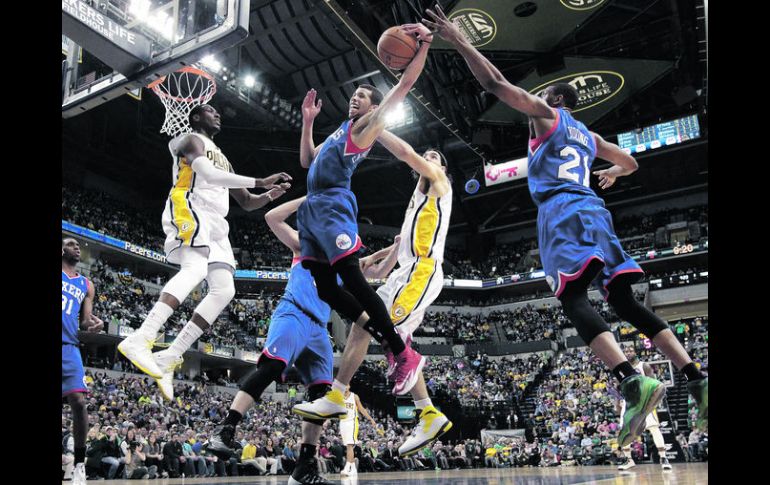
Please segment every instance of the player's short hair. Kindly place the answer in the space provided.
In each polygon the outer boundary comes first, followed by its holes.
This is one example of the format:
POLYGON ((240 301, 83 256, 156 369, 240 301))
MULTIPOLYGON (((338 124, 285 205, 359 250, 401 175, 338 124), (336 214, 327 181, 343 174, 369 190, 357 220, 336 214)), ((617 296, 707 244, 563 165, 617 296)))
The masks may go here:
POLYGON ((563 95, 564 107, 569 109, 573 109, 576 107, 578 100, 578 90, 571 85, 567 83, 556 83, 550 87, 554 95, 563 95))
POLYGON ((191 127, 193 124, 193 116, 196 115, 200 115, 203 111, 203 106, 205 106, 205 104, 201 104, 192 108, 188 116, 188 120, 191 127))
POLYGON ((379 105, 382 101, 384 97, 383 93, 376 87, 369 84, 361 84, 356 88, 362 88, 367 89, 370 93, 370 97, 372 105, 379 105))

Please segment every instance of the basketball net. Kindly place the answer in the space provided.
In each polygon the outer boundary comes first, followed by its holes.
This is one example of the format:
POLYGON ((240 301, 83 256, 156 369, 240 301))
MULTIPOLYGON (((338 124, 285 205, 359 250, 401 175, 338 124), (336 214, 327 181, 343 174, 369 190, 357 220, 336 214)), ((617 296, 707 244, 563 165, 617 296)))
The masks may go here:
POLYGON ((151 82, 148 86, 160 99, 166 110, 165 120, 160 131, 174 137, 184 133, 191 133, 192 129, 189 123, 189 113, 195 107, 207 103, 216 92, 216 82, 210 74, 196 67, 187 66, 151 82))

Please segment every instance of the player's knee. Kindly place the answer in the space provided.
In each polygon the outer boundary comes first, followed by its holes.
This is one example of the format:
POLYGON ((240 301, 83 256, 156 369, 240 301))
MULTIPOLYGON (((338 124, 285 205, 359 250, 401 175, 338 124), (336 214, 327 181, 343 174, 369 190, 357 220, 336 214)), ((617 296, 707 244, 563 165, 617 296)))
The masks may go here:
POLYGON ((73 412, 76 412, 84 410, 86 405, 85 397, 83 393, 73 393, 68 396, 68 402, 73 412))
POLYGON ((228 302, 232 300, 235 296, 236 292, 232 278, 228 281, 224 282, 220 282, 216 287, 212 287, 211 291, 216 293, 222 300, 228 302))

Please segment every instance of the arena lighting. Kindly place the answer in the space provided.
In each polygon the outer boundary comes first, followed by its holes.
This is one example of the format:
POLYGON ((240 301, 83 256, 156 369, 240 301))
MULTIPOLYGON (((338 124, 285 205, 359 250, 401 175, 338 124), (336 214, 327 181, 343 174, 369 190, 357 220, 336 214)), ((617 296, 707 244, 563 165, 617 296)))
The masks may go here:
POLYGON ((213 55, 209 55, 200 60, 200 62, 203 66, 215 73, 219 73, 222 68, 221 63, 215 59, 213 55))
POLYGON ((157 32, 164 37, 169 40, 173 39, 174 24, 173 20, 169 14, 164 11, 157 11, 151 14, 150 12, 151 4, 150 0, 131 0, 128 10, 138 21, 143 23, 153 30, 157 32))
POLYGON ((247 88, 251 88, 255 86, 256 81, 254 77, 250 75, 247 75, 244 79, 243 83, 247 88))
POLYGON ((389 126, 396 125, 401 123, 405 120, 406 116, 406 111, 403 103, 400 103, 390 111, 386 116, 386 125, 389 126))

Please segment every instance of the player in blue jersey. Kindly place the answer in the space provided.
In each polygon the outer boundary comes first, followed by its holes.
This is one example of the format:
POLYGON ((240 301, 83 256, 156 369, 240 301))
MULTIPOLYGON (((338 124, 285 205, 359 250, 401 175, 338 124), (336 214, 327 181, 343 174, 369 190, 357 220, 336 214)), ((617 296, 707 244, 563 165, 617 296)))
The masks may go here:
POLYGON ((687 377, 689 390, 698 402, 701 425, 707 425, 708 381, 698 369, 666 323, 634 298, 631 286, 644 274, 638 264, 624 252, 614 231, 610 214, 590 187, 590 168, 595 156, 611 162, 611 168, 594 172, 599 178, 598 184, 601 189, 610 188, 618 177, 630 175, 638 168, 636 161, 618 147, 589 130, 571 115, 578 101, 578 91, 572 86, 564 83, 551 85, 538 96, 531 94, 507 81, 496 67, 468 42, 437 4, 435 9, 426 11, 433 21, 422 21, 458 50, 483 88, 514 109, 530 117, 530 138, 528 156, 528 183, 531 195, 538 208, 538 241, 546 279, 582 338, 620 381, 620 390, 627 404, 623 425, 618 436, 619 446, 626 446, 644 430, 645 418, 665 395, 665 388, 657 380, 638 374, 627 360, 606 323, 589 303, 587 289, 595 281, 607 300, 619 316, 651 338, 655 344, 687 377))
POLYGON ((87 409, 84 395, 89 392, 87 388, 81 355, 79 349, 78 331, 98 332, 103 329, 103 322, 92 313, 95 289, 86 277, 77 273, 76 266, 80 261, 81 254, 79 244, 74 238, 64 238, 62 242, 62 398, 66 398, 72 412, 74 451, 73 485, 86 485, 85 464, 86 438, 88 427, 87 409))
POLYGON ((373 337, 395 356, 394 393, 407 394, 418 380, 426 359, 405 344, 395 329, 386 306, 362 274, 356 254, 362 245, 357 229, 357 205, 355 196, 350 188, 352 174, 385 128, 385 119, 388 112, 404 99, 413 86, 423 69, 432 37, 428 29, 419 23, 405 26, 420 42, 417 52, 396 85, 384 96, 372 85, 359 85, 349 101, 348 119, 319 146, 315 146, 312 137, 313 120, 321 110, 321 102, 316 103, 314 90, 309 91, 303 103, 303 125, 300 149, 300 160, 303 168, 309 168, 307 201, 298 209, 298 224, 303 264, 313 275, 321 298, 340 314, 354 323, 347 342, 341 363, 330 392, 321 399, 295 406, 294 412, 305 417, 333 417, 344 403, 343 395, 347 386, 366 355, 367 345, 349 345, 373 337), (344 283, 344 289, 335 283, 338 274, 344 283))
MULTIPOLYGON (((224 422, 210 442, 209 450, 225 458, 230 456, 236 427, 246 412, 261 396, 267 386, 282 379, 292 366, 296 368, 311 400, 323 396, 330 388, 333 375, 333 351, 327 327, 331 312, 330 306, 320 299, 311 274, 299 264, 300 242, 298 233, 286 221, 304 201, 303 197, 280 205, 267 213, 265 219, 272 231, 293 253, 293 263, 284 295, 273 313, 266 341, 256 368, 241 380, 241 385, 224 422)), ((303 418, 302 441, 299 460, 290 480, 289 484, 323 484, 330 483, 318 475, 318 469, 315 461, 316 449, 324 419, 303 418)), ((377 273, 380 266, 385 263, 373 263, 367 260, 367 273, 377 273)), ((395 245, 374 256, 387 259, 395 245)))

